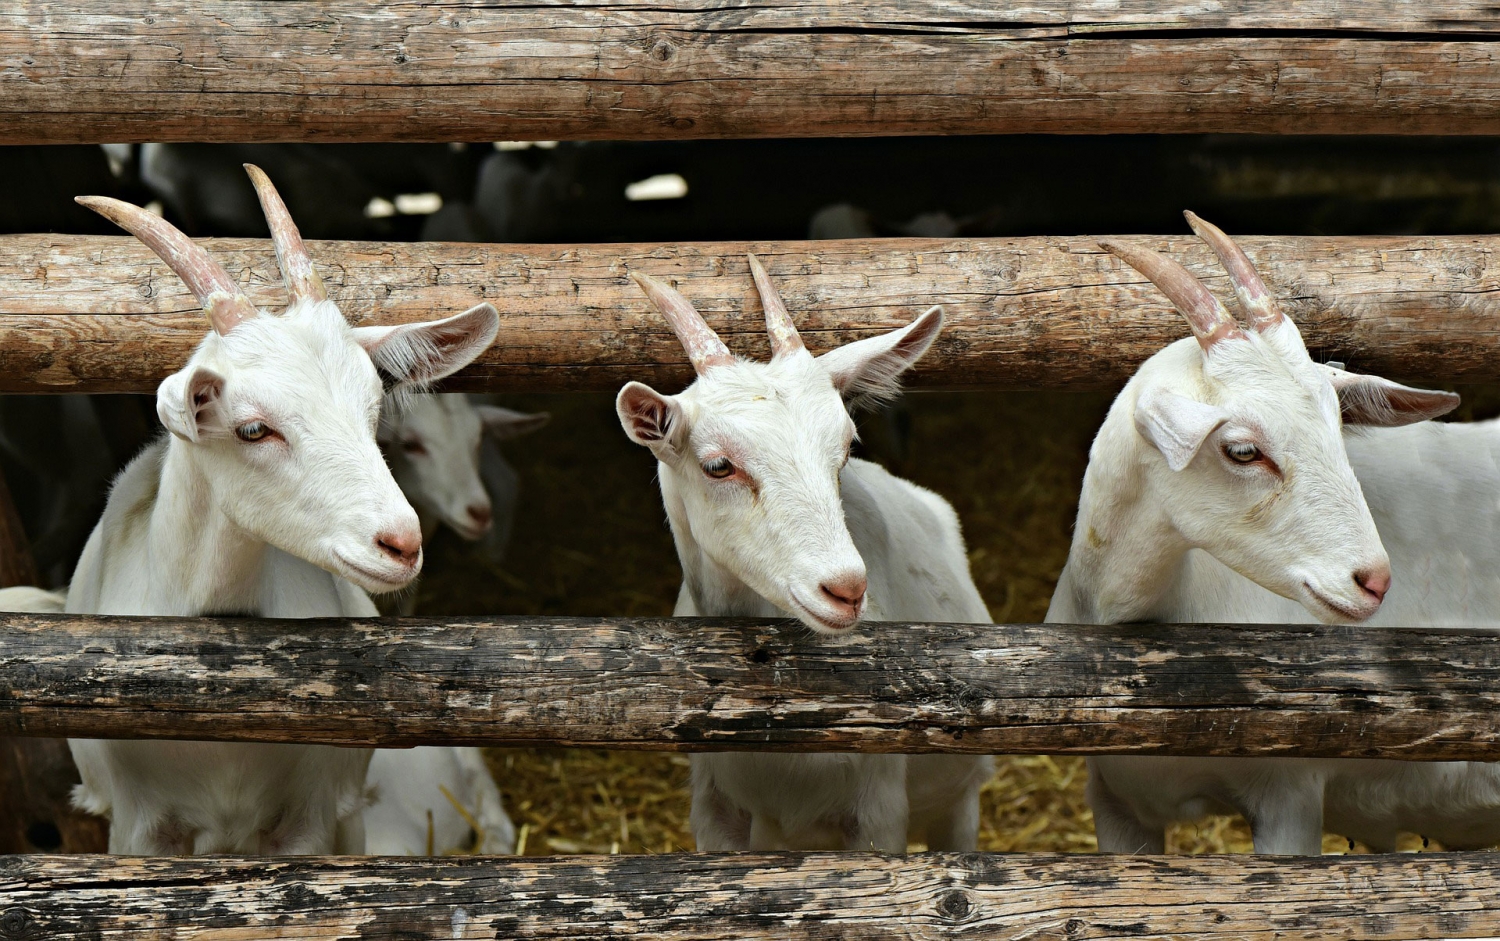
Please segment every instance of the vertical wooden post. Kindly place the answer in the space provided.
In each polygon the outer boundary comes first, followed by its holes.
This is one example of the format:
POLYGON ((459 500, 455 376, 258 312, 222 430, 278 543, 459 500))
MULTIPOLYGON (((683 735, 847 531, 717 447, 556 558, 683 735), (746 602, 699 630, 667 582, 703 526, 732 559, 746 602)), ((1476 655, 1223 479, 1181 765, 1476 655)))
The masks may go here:
MULTIPOLYGON (((98 853, 107 851, 109 825, 100 818, 75 810, 70 803, 71 791, 80 779, 64 739, 12 737, 0 739, 0 853, 62 852, 67 853, 98 853)), ((0 472, 0 587, 37 584, 38 576, 30 545, 4 475, 0 472)))

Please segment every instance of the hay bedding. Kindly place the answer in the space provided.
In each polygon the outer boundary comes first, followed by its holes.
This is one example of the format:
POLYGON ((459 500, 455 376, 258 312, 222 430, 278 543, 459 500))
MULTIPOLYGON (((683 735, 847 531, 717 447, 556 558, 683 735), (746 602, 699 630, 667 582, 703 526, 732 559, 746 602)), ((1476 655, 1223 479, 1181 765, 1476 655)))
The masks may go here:
MULTIPOLYGON (((432 615, 492 613, 592 616, 669 615, 681 577, 647 452, 629 443, 619 429, 611 395, 519 396, 508 405, 555 414, 551 427, 512 444, 506 452, 522 477, 522 492, 508 559, 495 566, 446 533, 434 540, 419 595, 419 611, 432 615)), ((904 401, 911 433, 903 445, 899 429, 906 419, 866 418, 860 425, 867 455, 953 501, 964 525, 975 579, 996 621, 1041 622, 1067 551, 1089 444, 1112 398, 1106 393, 933 393, 910 394, 904 401)), ((664 853, 691 849, 685 755, 573 749, 494 749, 487 753, 526 853, 664 853)), ((997 774, 982 792, 981 850, 1087 852, 1095 849, 1091 816, 1082 792, 1086 778, 1083 759, 1028 756, 997 759, 997 774)), ((1198 853, 1250 850, 1249 830, 1242 820, 1225 817, 1173 828, 1168 837, 1168 851, 1198 853)), ((1347 841, 1329 834, 1324 851, 1348 851, 1347 841)))

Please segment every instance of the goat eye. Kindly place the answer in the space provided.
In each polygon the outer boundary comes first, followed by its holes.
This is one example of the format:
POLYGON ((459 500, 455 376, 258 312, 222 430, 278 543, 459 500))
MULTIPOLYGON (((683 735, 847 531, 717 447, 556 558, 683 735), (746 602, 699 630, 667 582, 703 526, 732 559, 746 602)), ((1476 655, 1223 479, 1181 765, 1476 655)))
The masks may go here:
POLYGON ((1260 449, 1251 443, 1232 443, 1225 446, 1224 451, 1227 457, 1236 463, 1245 464, 1253 463, 1262 457, 1260 449))
POLYGON ((712 459, 702 464, 702 469, 707 476, 716 479, 723 479, 732 475, 735 470, 734 465, 725 457, 720 456, 712 459))
POLYGON ((422 455, 427 453, 427 450, 420 440, 413 439, 402 441, 402 448, 406 453, 416 455, 422 455))
POLYGON ((242 440, 248 442, 258 442, 272 434, 271 429, 264 422, 252 422, 236 427, 235 434, 242 440))

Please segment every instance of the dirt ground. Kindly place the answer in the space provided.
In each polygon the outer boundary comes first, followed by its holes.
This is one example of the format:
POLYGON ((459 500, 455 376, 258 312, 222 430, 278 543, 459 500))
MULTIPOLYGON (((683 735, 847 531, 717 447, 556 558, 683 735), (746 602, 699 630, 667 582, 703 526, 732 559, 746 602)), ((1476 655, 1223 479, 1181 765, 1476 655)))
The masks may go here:
MULTIPOLYGON (((681 578, 648 452, 626 441, 608 395, 555 395, 508 398, 511 407, 553 412, 553 424, 507 449, 523 486, 508 557, 500 566, 489 564, 448 533, 434 540, 417 608, 424 614, 666 615, 671 611, 681 578)), ((964 526, 975 579, 996 621, 1041 622, 1067 551, 1088 446, 1113 396, 1105 393, 983 393, 927 392, 908 394, 898 412, 862 418, 866 455, 953 501, 964 526)), ((686 788, 688 765, 685 755, 552 749, 492 750, 492 765, 528 852, 660 853, 692 848, 686 788)), ((1082 795, 1085 775, 1081 758, 1014 757, 999 759, 997 774, 984 791, 980 848, 992 851, 1092 851, 1092 819, 1082 795)), ((1170 833, 1168 848, 1184 852, 1248 851, 1249 831, 1239 819, 1217 818, 1170 833)), ((1346 841, 1330 835, 1327 850, 1346 849, 1346 841)))

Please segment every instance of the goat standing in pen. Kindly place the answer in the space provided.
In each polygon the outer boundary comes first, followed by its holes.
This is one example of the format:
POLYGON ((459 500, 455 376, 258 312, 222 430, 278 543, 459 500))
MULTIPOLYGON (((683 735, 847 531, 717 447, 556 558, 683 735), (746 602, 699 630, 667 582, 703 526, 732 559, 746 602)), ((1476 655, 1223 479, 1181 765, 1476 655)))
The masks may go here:
MULTIPOLYGON (((117 200, 81 196, 80 201, 134 234, 161 257, 198 297, 213 328, 182 370, 163 381, 157 392, 158 414, 170 434, 146 450, 121 473, 76 569, 66 600, 68 613, 190 616, 232 614, 275 617, 374 616, 378 612, 364 591, 389 592, 405 586, 421 569, 419 521, 382 460, 375 436, 384 387, 420 387, 464 367, 494 340, 499 317, 488 303, 439 322, 352 329, 328 297, 285 207, 264 173, 247 166, 267 217, 291 303, 280 317, 260 313, 205 250, 156 215, 117 200)), ((77 795, 81 806, 111 818, 110 851, 142 854, 362 852, 362 800, 370 750, 311 745, 75 740, 70 743, 83 780, 77 795)))
MULTIPOLYGON (((679 395, 666 396, 634 381, 620 391, 616 407, 627 436, 656 455, 661 489, 684 574, 676 616, 796 617, 816 633, 847 636, 863 619, 989 623, 990 617, 972 581, 956 514, 944 499, 848 454, 856 433, 845 400, 896 395, 898 376, 921 357, 942 329, 942 313, 935 307, 904 328, 814 357, 805 348, 777 291, 753 256, 749 265, 763 305, 773 353, 769 365, 737 360, 683 295, 649 276, 631 275, 673 327, 697 373, 697 380, 679 395)), ((934 849, 973 850, 978 836, 978 792, 993 768, 989 757, 957 755, 810 754, 802 755, 728 753, 692 755, 692 827, 699 850, 840 849, 904 852, 909 840, 924 840, 934 849)))
MULTIPOLYGON (((1242 601, 1236 583, 1291 599, 1322 622, 1355 623, 1375 616, 1392 584, 1389 558, 1345 450, 1344 429, 1411 424, 1442 414, 1458 403, 1453 394, 1405 388, 1375 376, 1354 375, 1313 363, 1294 324, 1277 309, 1248 260, 1225 234, 1189 214, 1189 220, 1221 258, 1251 319, 1242 327, 1189 272, 1156 252, 1115 242, 1104 246, 1151 279, 1186 317, 1194 335, 1171 345, 1145 362, 1116 399, 1091 449, 1072 546, 1047 616, 1048 622, 1207 621, 1232 622, 1276 620, 1242 601), (1204 572, 1226 574, 1230 590, 1204 580, 1204 572)), ((1165 823, 1229 807, 1250 820, 1257 853, 1320 853, 1324 800, 1337 790, 1336 777, 1372 763, 1316 759, 1189 759, 1107 756, 1090 759, 1089 795, 1101 851, 1162 852, 1165 823)), ((1386 762, 1409 769, 1422 763, 1386 762)))

